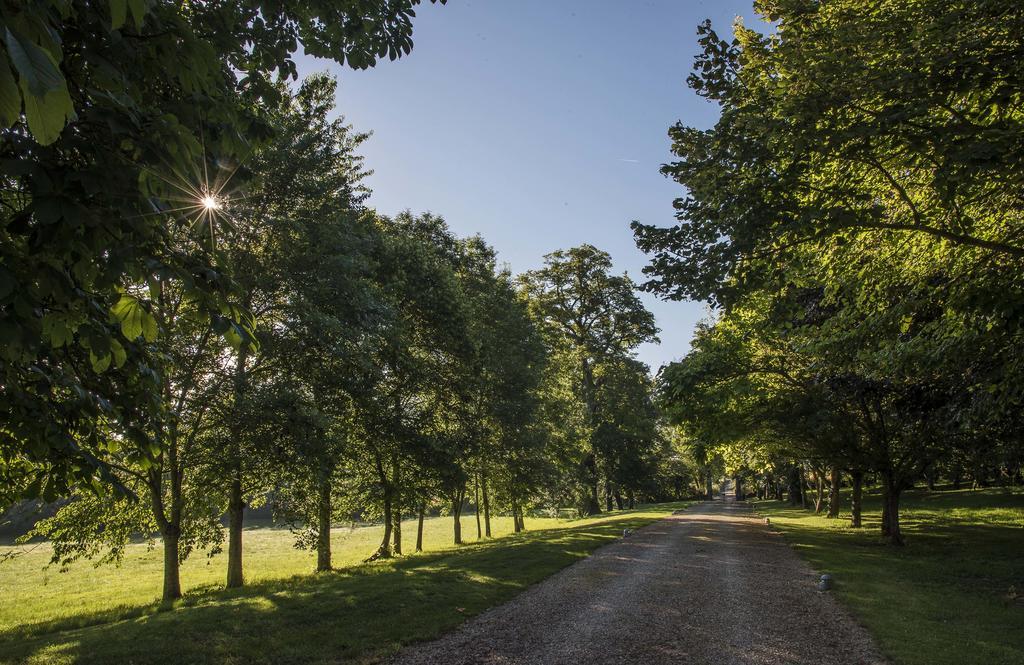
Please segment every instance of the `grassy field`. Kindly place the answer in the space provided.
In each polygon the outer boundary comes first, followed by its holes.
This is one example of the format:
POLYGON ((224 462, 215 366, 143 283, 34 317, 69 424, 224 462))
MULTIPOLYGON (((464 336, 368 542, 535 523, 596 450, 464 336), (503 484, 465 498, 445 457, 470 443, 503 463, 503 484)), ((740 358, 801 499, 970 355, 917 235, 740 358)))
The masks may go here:
MULTIPOLYGON (((425 553, 369 564, 360 563, 375 547, 381 536, 380 528, 337 529, 331 538, 337 572, 313 575, 314 555, 294 549, 288 530, 265 528, 245 531, 247 587, 229 592, 222 589, 226 565, 225 554, 209 558, 197 554, 185 564, 181 573, 185 596, 171 611, 159 609, 160 552, 134 545, 121 567, 76 564, 68 573, 45 569, 50 549, 44 544, 0 565, 0 663, 26 662, 35 663, 279 663, 369 661, 395 651, 402 644, 434 637, 467 618, 503 601, 621 535, 623 528, 635 528, 671 513, 685 504, 660 504, 583 520, 527 519, 527 533, 511 535, 511 519, 494 520, 495 539, 454 548, 451 544, 452 518, 429 519, 425 525, 425 553)), ((415 522, 402 526, 408 544, 415 543, 415 522)), ((475 524, 471 515, 463 520, 463 533, 475 536, 475 524)))
POLYGON ((1024 491, 993 489, 974 491, 913 491, 906 494, 901 518, 908 545, 896 549, 882 543, 879 534, 881 510, 877 493, 866 496, 864 530, 848 529, 848 513, 833 521, 776 501, 757 502, 758 510, 771 518, 772 524, 817 570, 834 575, 837 596, 872 633, 888 656, 901 665, 961 665, 969 662, 990 665, 1019 665, 1024 662, 1024 491))

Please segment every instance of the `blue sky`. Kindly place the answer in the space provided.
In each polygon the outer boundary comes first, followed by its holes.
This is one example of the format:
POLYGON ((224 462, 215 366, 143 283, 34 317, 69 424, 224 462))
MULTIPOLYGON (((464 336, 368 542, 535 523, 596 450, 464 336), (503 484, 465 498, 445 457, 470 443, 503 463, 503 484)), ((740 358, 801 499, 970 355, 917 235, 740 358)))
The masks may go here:
MULTIPOLYGON (((546 253, 588 242, 611 253, 617 271, 626 271, 639 282, 646 257, 635 247, 628 223, 633 219, 665 226, 673 222, 672 202, 683 190, 658 172, 660 165, 671 159, 666 131, 676 121, 705 128, 715 122, 717 108, 695 96, 684 84, 697 50, 695 27, 707 17, 724 36, 738 14, 753 28, 757 22, 749 0, 450 0, 446 6, 422 6, 414 23, 414 50, 408 57, 360 73, 308 58, 300 60, 301 74, 327 70, 339 77, 338 109, 357 130, 374 132, 362 149, 371 170, 372 206, 387 215, 407 209, 441 214, 458 235, 481 234, 516 273, 540 266, 546 253)), ((642 296, 661 327, 661 345, 644 345, 638 356, 654 369, 686 353, 695 323, 707 314, 703 303, 662 302, 646 293, 642 296)))

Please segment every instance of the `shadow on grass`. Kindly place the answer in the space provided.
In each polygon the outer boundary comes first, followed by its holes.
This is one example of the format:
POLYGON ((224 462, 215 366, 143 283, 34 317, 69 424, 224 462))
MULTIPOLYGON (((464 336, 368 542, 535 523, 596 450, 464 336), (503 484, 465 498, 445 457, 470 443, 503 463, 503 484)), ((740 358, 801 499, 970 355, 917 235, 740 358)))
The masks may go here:
POLYGON ((534 531, 432 553, 404 557, 327 573, 263 582, 232 591, 211 587, 191 591, 169 611, 161 611, 158 605, 116 609, 26 626, 0 636, 0 662, 262 663, 335 661, 343 659, 371 659, 395 652, 403 643, 434 638, 469 617, 505 600, 622 535, 623 528, 638 528, 658 518, 636 515, 640 510, 620 513, 608 520, 534 531))
POLYGON ((893 548, 880 539, 880 499, 876 492, 865 496, 865 528, 848 528, 848 513, 839 520, 829 520, 805 510, 774 501, 758 502, 758 510, 772 518, 772 524, 817 570, 834 575, 837 595, 871 631, 885 651, 898 663, 929 665, 976 663, 1015 665, 1024 662, 1024 517, 1024 491, 993 489, 976 491, 908 492, 903 502, 901 524, 908 542, 904 548, 893 548))

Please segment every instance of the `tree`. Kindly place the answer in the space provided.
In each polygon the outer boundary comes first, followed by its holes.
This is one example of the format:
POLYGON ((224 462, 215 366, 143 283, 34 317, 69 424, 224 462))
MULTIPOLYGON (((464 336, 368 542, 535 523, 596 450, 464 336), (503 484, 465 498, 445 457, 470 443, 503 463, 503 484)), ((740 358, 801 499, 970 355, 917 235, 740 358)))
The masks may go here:
POLYGON ((642 304, 629 277, 610 275, 611 257, 589 244, 565 251, 559 251, 545 256, 545 268, 525 273, 523 282, 535 316, 548 336, 550 344, 570 357, 576 368, 580 396, 585 406, 589 441, 583 464, 589 494, 585 508, 587 515, 601 511, 598 501, 599 477, 597 454, 592 438, 598 423, 597 382, 595 378, 595 366, 610 360, 628 356, 642 343, 656 340, 657 330, 653 316, 642 304))
POLYGON ((733 42, 721 39, 707 22, 698 29, 702 50, 688 84, 700 95, 718 104, 722 115, 713 129, 705 131, 677 124, 670 132, 677 161, 662 168, 688 190, 676 203, 680 225, 666 230, 634 222, 639 247, 653 253, 650 287, 673 297, 711 298, 723 303, 774 274, 772 266, 785 265, 802 249, 836 237, 866 236, 876 241, 914 237, 1000 260, 1024 259, 1024 249, 1017 232, 1024 209, 1009 193, 1020 187, 1022 119, 1014 101, 1020 94, 1022 45, 1014 37, 1024 26, 1024 13, 1016 3, 999 0, 976 2, 879 2, 867 7, 853 0, 825 2, 762 2, 758 9, 779 28, 771 36, 737 25, 733 42))
POLYGON ((244 324, 230 278, 220 270, 215 241, 224 233, 223 216, 213 214, 220 198, 228 195, 240 163, 270 132, 259 110, 282 93, 270 78, 275 73, 295 76, 292 54, 300 41, 307 52, 364 69, 385 55, 394 58, 411 50, 411 16, 419 0, 320 2, 293 7, 264 3, 89 2, 58 0, 6 8, 0 18, 4 42, 0 54, 0 124, 3 190, 0 286, 4 430, 0 443, 1 503, 20 497, 67 495, 74 485, 98 490, 120 479, 110 470, 106 444, 90 435, 101 421, 143 455, 156 456, 154 442, 124 436, 132 420, 156 416, 161 401, 152 375, 158 364, 146 346, 133 343, 141 327, 150 342, 160 334, 151 300, 124 296, 134 285, 163 281, 184 289, 212 324, 224 330, 244 324), (201 252, 177 242, 190 227, 201 252))
MULTIPOLYGON (((371 476, 364 485, 373 490, 372 501, 379 506, 385 529, 381 545, 371 558, 391 557, 395 518, 400 516, 404 472, 418 464, 433 468, 426 460, 451 460, 459 455, 454 449, 466 445, 466 438, 458 420, 465 401, 458 380, 472 353, 465 302, 448 252, 456 243, 440 219, 428 215, 417 218, 405 213, 394 219, 378 218, 383 240, 375 256, 380 300, 390 320, 385 333, 366 358, 379 372, 354 398, 360 430, 359 467, 371 476)), ((452 471, 448 486, 457 488, 460 474, 442 461, 440 467, 452 471)))
POLYGON ((367 226, 355 220, 368 193, 361 183, 365 174, 356 151, 367 135, 353 132, 341 117, 329 121, 338 84, 323 75, 307 78, 294 94, 284 95, 269 117, 275 138, 255 152, 249 164, 254 175, 242 200, 231 206, 233 232, 230 244, 224 249, 242 306, 253 313, 263 352, 254 355, 246 346, 233 354, 232 389, 217 411, 223 426, 223 472, 229 512, 228 587, 242 585, 242 531, 246 499, 259 500, 274 473, 266 466, 275 456, 275 442, 265 435, 270 430, 287 437, 274 423, 259 424, 272 412, 252 399, 253 387, 259 388, 261 400, 278 401, 262 383, 276 385, 296 396, 295 385, 284 376, 306 359, 311 368, 304 376, 314 376, 325 364, 334 371, 343 371, 330 361, 337 359, 342 346, 326 346, 319 340, 328 335, 335 343, 372 324, 371 305, 364 297, 369 271, 366 265, 367 226), (334 265, 328 280, 310 272, 334 265), (337 321, 337 328, 327 327, 330 320, 337 321))

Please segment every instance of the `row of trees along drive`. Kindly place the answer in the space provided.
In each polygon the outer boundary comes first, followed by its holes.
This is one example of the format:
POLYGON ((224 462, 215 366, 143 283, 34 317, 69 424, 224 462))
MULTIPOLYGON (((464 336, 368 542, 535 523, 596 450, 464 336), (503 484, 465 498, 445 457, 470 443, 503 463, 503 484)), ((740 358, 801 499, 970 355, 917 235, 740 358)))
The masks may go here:
POLYGON ((276 516, 292 525, 298 546, 316 550, 319 570, 331 568, 331 522, 352 517, 384 524, 382 541, 370 559, 403 553, 402 517, 419 516, 418 550, 424 515, 441 509, 454 517, 454 542, 462 542, 459 518, 470 494, 488 536, 491 510, 510 512, 519 531, 529 510, 570 506, 590 515, 599 511, 602 491, 608 507, 686 495, 697 478, 690 451, 660 426, 647 367, 634 358, 635 348, 658 332, 628 278, 612 274, 610 256, 588 245, 548 256, 544 268, 515 277, 497 265, 494 251, 480 237, 457 238, 433 215, 384 217, 369 209, 359 146, 366 137, 332 116, 336 82, 318 75, 293 88, 279 79, 297 74, 292 55, 300 41, 307 52, 361 68, 410 52, 415 1, 303 3, 301 9, 259 2, 199 4, 56 0, 0 9, 4 41, 0 56, 2 227, 0 234, 0 372, 0 507, 39 498, 61 507, 30 534, 51 539, 59 565, 84 557, 117 562, 133 537, 160 538, 164 554, 164 599, 180 597, 179 563, 197 549, 220 550, 227 520, 228 586, 243 585, 243 525, 247 508, 269 501, 276 516))
POLYGON ((788 485, 793 502, 801 502, 803 467, 813 469, 820 498, 826 485, 836 497, 844 475, 853 486, 853 525, 860 526, 860 498, 865 475, 878 478, 884 497, 882 532, 893 544, 901 543, 900 494, 918 481, 1021 482, 1024 434, 1024 282, 1021 278, 1024 256, 1024 41, 1024 6, 1011 0, 946 1, 767 0, 756 4, 773 29, 768 35, 737 24, 733 41, 723 40, 705 23, 699 30, 703 49, 689 82, 694 91, 720 106, 721 119, 707 131, 678 124, 670 132, 677 160, 662 169, 688 190, 676 203, 680 225, 670 228, 633 224, 639 246, 653 255, 647 287, 667 297, 705 299, 717 308, 713 319, 699 328, 690 354, 661 373, 660 392, 663 404, 688 437, 718 454, 738 477, 755 478, 765 493, 788 485))

